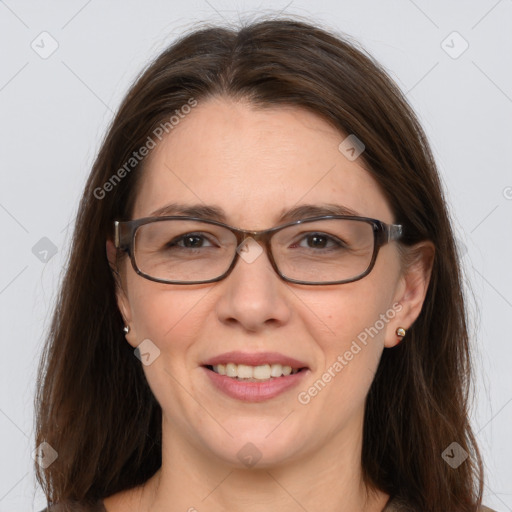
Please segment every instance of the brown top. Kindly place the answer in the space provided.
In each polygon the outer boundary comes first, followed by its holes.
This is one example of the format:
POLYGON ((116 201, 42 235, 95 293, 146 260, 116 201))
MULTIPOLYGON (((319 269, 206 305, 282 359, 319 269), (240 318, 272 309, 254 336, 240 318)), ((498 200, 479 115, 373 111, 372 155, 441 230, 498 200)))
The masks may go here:
POLYGON ((83 505, 79 503, 75 503, 72 505, 63 505, 55 504, 40 511, 42 512, 107 512, 107 510, 103 504, 103 501, 98 501, 93 505, 83 505))
POLYGON ((77 503, 75 504, 66 506, 58 504, 53 505, 41 511, 42 512, 107 512, 104 506, 103 501, 100 500, 93 505, 89 506, 77 503))
MULTIPOLYGON (((406 502, 398 498, 394 498, 396 499, 391 499, 388 503, 384 508, 382 512, 415 512, 406 502)), ((479 510, 479 512, 497 512, 483 505, 479 510)))
MULTIPOLYGON (((78 504, 71 509, 67 509, 60 505, 54 505, 41 511, 42 512, 107 512, 102 501, 100 500, 91 507, 78 504)), ((395 498, 390 500, 385 507, 382 512, 414 512, 406 503, 399 499, 395 498)), ((482 505, 481 512, 497 512, 482 505)))

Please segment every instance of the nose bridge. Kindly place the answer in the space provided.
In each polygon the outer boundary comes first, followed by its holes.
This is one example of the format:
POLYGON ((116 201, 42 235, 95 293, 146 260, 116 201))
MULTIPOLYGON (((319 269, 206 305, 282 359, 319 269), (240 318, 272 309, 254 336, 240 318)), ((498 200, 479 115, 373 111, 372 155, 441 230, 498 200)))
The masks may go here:
POLYGON ((280 289, 280 278, 275 270, 269 251, 269 233, 265 231, 251 231, 240 230, 236 232, 238 244, 231 276, 227 278, 224 284, 224 290, 219 299, 217 306, 217 313, 222 321, 243 326, 247 330, 256 331, 271 323, 283 325, 290 317, 290 307, 280 289), (270 260, 265 262, 264 252, 270 260), (244 242, 246 246, 241 247, 244 242))
POLYGON ((245 240, 249 238, 253 238, 257 243, 262 242, 263 245, 267 245, 268 241, 272 235, 276 228, 270 228, 263 230, 250 230, 238 229, 234 230, 237 238, 238 244, 239 245, 245 240))
POLYGON ((275 264, 271 249, 270 239, 275 229, 271 228, 270 229, 258 231, 240 229, 236 231, 237 243, 237 247, 235 256, 236 262, 234 266, 239 264, 239 259, 243 259, 245 263, 251 263, 265 254, 275 273, 280 277, 275 264), (245 242, 246 246, 241 248, 245 242))

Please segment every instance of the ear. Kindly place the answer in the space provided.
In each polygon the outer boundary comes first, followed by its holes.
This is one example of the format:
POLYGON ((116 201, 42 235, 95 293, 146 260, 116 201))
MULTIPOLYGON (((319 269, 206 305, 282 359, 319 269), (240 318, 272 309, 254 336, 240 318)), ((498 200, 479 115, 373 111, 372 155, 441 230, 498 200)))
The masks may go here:
POLYGON ((387 348, 397 345, 400 341, 396 334, 396 329, 401 326, 407 331, 417 319, 422 309, 430 281, 435 254, 435 245, 430 241, 425 241, 414 245, 416 246, 406 248, 407 252, 406 258, 407 260, 394 295, 394 303, 400 304, 401 308, 398 312, 393 320, 389 325, 384 343, 387 348))
POLYGON ((126 326, 130 327, 129 333, 125 334, 126 339, 132 346, 136 347, 136 335, 132 319, 132 315, 128 297, 117 263, 117 250, 114 244, 111 240, 106 240, 106 249, 107 257, 116 285, 116 298, 118 306, 126 326))

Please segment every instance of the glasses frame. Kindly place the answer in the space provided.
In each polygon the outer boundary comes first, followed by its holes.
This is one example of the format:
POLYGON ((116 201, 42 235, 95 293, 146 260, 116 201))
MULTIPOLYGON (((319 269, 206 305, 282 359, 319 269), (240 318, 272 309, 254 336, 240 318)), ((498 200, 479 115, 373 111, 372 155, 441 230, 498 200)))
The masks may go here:
POLYGON ((247 238, 252 238, 257 242, 261 242, 273 269, 282 280, 293 283, 308 285, 325 285, 344 284, 357 281, 368 275, 374 267, 380 248, 389 242, 399 240, 403 234, 403 226, 399 224, 388 224, 376 219, 366 217, 343 215, 326 215, 306 218, 286 223, 269 229, 257 231, 239 229, 215 220, 188 216, 169 216, 149 217, 126 221, 114 221, 114 245, 119 250, 125 252, 129 255, 133 269, 139 275, 151 281, 167 284, 175 284, 186 285, 211 283, 223 280, 232 272, 240 256, 238 249, 247 238), (303 281, 286 277, 279 269, 274 259, 270 244, 272 236, 286 227, 317 221, 330 219, 339 219, 354 220, 368 223, 373 227, 374 243, 372 258, 366 270, 362 273, 353 278, 339 281, 317 282, 303 281), (230 266, 223 274, 213 279, 194 281, 180 281, 155 278, 146 274, 138 268, 135 258, 134 247, 136 230, 143 225, 167 220, 182 220, 197 221, 222 227, 231 231, 237 239, 237 248, 230 266))

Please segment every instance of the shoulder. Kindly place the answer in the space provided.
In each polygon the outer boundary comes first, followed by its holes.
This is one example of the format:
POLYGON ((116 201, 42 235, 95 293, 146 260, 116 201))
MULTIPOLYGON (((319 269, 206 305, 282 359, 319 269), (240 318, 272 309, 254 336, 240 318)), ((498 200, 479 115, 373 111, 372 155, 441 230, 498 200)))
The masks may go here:
POLYGON ((63 504, 59 503, 51 505, 44 509, 39 512, 107 512, 102 501, 99 501, 91 505, 87 505, 78 503, 67 503, 63 504))
MULTIPOLYGON (((387 505, 382 512, 417 512, 409 506, 405 501, 397 497, 391 500, 387 505)), ((479 512, 496 512, 495 510, 482 505, 479 509, 479 512)))

